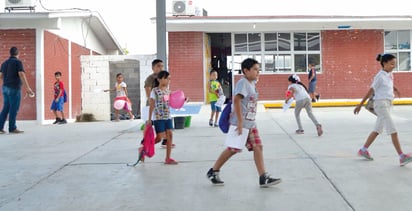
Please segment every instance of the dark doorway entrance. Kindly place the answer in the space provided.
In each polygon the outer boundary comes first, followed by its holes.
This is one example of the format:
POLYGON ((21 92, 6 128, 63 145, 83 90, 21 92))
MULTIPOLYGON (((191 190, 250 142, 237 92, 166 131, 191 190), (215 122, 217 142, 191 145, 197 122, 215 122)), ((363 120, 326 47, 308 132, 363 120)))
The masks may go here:
POLYGON ((224 92, 226 97, 231 98, 232 94, 232 75, 231 70, 227 68, 227 57, 231 55, 231 33, 210 33, 209 35, 211 39, 211 64, 212 68, 218 72, 218 79, 222 85, 224 92))

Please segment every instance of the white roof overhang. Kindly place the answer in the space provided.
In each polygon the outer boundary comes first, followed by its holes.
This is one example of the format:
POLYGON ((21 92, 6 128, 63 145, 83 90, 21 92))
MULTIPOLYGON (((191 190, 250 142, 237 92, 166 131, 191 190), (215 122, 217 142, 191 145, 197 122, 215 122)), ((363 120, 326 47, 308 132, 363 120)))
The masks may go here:
POLYGON ((407 30, 412 29, 412 16, 275 16, 231 17, 219 17, 197 16, 187 17, 179 16, 177 17, 167 17, 166 23, 166 30, 170 32, 189 31, 195 31, 212 33, 215 32, 227 32, 280 31, 308 31, 354 29, 372 29, 395 30, 407 30))

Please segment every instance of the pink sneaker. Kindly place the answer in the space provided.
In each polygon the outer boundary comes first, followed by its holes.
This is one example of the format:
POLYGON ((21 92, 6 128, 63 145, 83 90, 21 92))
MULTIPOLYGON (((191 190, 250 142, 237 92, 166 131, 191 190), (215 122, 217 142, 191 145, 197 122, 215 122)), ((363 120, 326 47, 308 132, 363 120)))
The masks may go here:
POLYGON ((358 152, 358 155, 363 157, 367 159, 368 160, 372 161, 373 159, 370 155, 368 151, 366 150, 367 151, 362 151, 361 148, 358 152))
POLYGON ((405 154, 400 160, 400 166, 404 166, 409 163, 412 162, 412 153, 407 153, 409 154, 405 154))
POLYGON ((298 129, 297 131, 296 129, 296 134, 304 134, 304 130, 298 129))
POLYGON ((167 159, 166 159, 164 163, 164 164, 171 165, 177 165, 178 163, 178 162, 171 158, 167 159))

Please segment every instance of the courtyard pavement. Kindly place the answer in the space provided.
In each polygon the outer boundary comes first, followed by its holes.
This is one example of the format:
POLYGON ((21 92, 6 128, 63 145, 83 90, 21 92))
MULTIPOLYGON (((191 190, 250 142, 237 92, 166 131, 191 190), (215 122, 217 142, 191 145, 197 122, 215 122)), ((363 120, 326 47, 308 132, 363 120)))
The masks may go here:
MULTIPOLYGON (((284 112, 280 109, 265 109, 260 104, 257 121, 264 147, 264 158, 267 171, 275 177, 282 177, 282 184, 268 188, 260 188, 252 153, 245 150, 228 161, 221 170, 221 177, 225 182, 224 186, 213 186, 206 178, 206 173, 223 149, 225 136, 219 129, 208 126, 209 106, 203 105, 198 115, 193 115, 190 127, 174 131, 174 142, 177 146, 172 150, 172 157, 181 163, 174 166, 164 165, 165 150, 156 145, 156 155, 133 168, 125 165, 136 161, 138 141, 142 138, 141 120, 113 122, 70 123, 65 125, 38 125, 32 121, 18 121, 18 129, 25 130, 24 134, 0 134, 0 211, 27 210, 80 210, 205 211, 214 210, 301 211, 338 211, 357 210, 361 211, 392 210, 409 210, 412 206, 412 164, 400 168, 398 157, 388 135, 382 134, 369 149, 375 161, 367 161, 355 155, 374 125, 375 117, 363 109, 359 115, 353 115, 353 107, 314 108, 314 114, 323 125, 324 135, 318 138, 315 128, 303 110, 301 116, 305 132, 302 136, 295 134, 296 126, 293 109, 284 112)), ((392 114, 399 131, 401 144, 405 152, 412 152, 412 105, 394 106, 392 114)))

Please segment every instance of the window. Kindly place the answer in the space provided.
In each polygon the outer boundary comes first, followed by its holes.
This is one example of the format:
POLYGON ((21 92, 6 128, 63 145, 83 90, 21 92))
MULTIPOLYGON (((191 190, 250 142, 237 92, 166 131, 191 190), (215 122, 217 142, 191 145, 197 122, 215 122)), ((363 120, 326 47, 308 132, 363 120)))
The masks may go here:
POLYGON ((233 34, 233 42, 234 50, 232 62, 232 66, 234 70, 239 70, 241 61, 245 58, 254 58, 260 62, 261 64, 262 73, 278 73, 307 72, 308 62, 314 62, 317 66, 317 71, 320 71, 321 50, 320 43, 320 32, 269 32, 265 33, 241 33, 233 34))
POLYGON ((410 47, 411 39, 411 31, 405 30, 401 30, 403 31, 385 31, 384 40, 385 51, 386 53, 390 53, 397 57, 397 66, 395 70, 393 71, 411 71, 411 45, 410 47))

